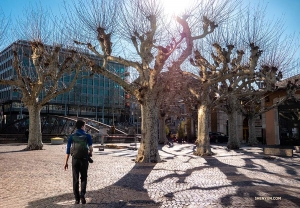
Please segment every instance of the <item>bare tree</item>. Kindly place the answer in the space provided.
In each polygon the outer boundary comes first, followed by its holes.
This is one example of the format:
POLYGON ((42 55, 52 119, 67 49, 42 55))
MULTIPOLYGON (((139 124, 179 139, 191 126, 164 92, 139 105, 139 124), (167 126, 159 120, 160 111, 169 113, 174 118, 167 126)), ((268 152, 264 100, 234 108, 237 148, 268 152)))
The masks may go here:
POLYGON ((186 83, 180 70, 175 70, 177 71, 170 71, 162 72, 160 75, 159 82, 164 83, 165 89, 165 90, 161 92, 162 101, 161 101, 159 113, 159 138, 158 142, 161 143, 167 143, 168 141, 166 135, 166 127, 165 129, 166 124, 165 122, 166 118, 170 117, 171 116, 182 117, 182 107, 184 102, 183 99, 187 96, 188 92, 185 87, 186 83))
POLYGON ((32 8, 32 12, 28 12, 22 21, 18 22, 18 26, 15 26, 15 34, 26 38, 30 41, 18 41, 13 44, 13 62, 14 76, 3 79, 0 80, 0 85, 8 85, 20 92, 22 96, 21 100, 28 109, 29 115, 29 138, 26 150, 39 150, 43 148, 41 129, 41 124, 40 113, 43 106, 52 99, 59 95, 71 90, 75 84, 80 72, 84 69, 85 59, 82 55, 71 48, 64 47, 60 44, 53 44, 52 46, 44 44, 47 38, 48 41, 53 40, 48 35, 55 31, 49 30, 44 30, 44 27, 48 27, 47 16, 44 11, 32 8), (65 75, 73 73, 74 75, 70 82, 66 83, 62 82, 65 75))
MULTIPOLYGON (((236 91, 237 88, 232 88, 229 83, 233 83, 235 81, 231 80, 224 84, 223 90, 230 89, 232 94, 228 98, 226 103, 227 107, 226 111, 228 116, 232 117, 229 121, 229 133, 229 137, 228 148, 233 149, 239 148, 239 137, 236 133, 240 132, 236 129, 237 123, 237 115, 241 108, 241 98, 246 97, 245 95, 253 96, 254 100, 258 99, 266 93, 276 90, 275 84, 282 79, 282 75, 289 66, 290 65, 296 50, 296 46, 294 37, 282 37, 283 23, 281 19, 270 21, 265 18, 265 9, 257 8, 256 10, 243 13, 241 19, 246 20, 241 22, 240 28, 245 28, 242 32, 240 38, 242 42, 237 42, 240 46, 243 42, 250 45, 251 50, 250 51, 251 55, 249 59, 249 66, 254 66, 255 72, 251 82, 242 86, 244 88, 238 87, 243 91, 236 91), (259 87, 262 85, 266 86, 263 88, 259 87), (256 59, 256 63, 252 62, 256 59)), ((251 131, 250 144, 256 143, 254 133, 254 131, 251 131)), ((250 120, 250 125, 253 125, 254 119, 250 120)), ((250 81, 251 77, 250 77, 243 81, 250 81)))
MULTIPOLYGON (((241 79, 236 79, 236 77, 233 77, 222 83, 218 92, 218 94, 223 97, 218 99, 219 104, 218 108, 223 110, 227 114, 228 118, 229 126, 229 140, 227 146, 230 149, 239 149, 240 145, 239 128, 239 121, 238 119, 243 105, 242 101, 246 102, 247 98, 251 98, 248 103, 247 107, 252 106, 249 104, 255 104, 258 98, 260 98, 267 92, 275 90, 275 83, 279 78, 281 73, 278 73, 278 69, 267 69, 263 74, 263 75, 259 72, 252 74, 252 78, 248 77, 244 77, 241 79), (266 88, 260 88, 255 84, 265 84, 266 88), (274 79, 274 82, 270 81, 274 79)), ((249 118, 252 118, 249 113, 249 118)))
POLYGON ((28 109, 29 115, 29 136, 28 145, 26 149, 31 150, 37 150, 42 149, 43 145, 42 140, 41 128, 40 111, 45 104, 60 94, 70 91, 76 83, 76 80, 84 65, 84 60, 75 50, 70 50, 62 52, 61 46, 57 46, 49 47, 38 41, 30 42, 30 46, 22 46, 22 41, 15 44, 13 65, 16 75, 11 79, 4 79, 0 80, 0 84, 12 86, 16 91, 20 91, 22 95, 22 101, 28 109), (29 57, 28 57, 30 65, 26 66, 21 62, 25 61, 20 58, 25 54, 19 56, 19 52, 22 51, 22 47, 27 47, 30 51, 29 57), (74 73, 74 76, 70 83, 66 83, 62 82, 63 75, 74 73), (33 67, 29 66, 33 63, 33 67))
POLYGON ((214 51, 209 50, 209 47, 203 45, 198 45, 198 50, 194 51, 193 58, 189 59, 191 64, 199 69, 197 74, 187 73, 196 80, 190 86, 190 90, 198 100, 198 130, 196 155, 212 155, 209 143, 208 130, 208 113, 210 108, 213 107, 217 92, 218 100, 226 100, 226 104, 222 103, 228 115, 229 125, 229 138, 228 147, 231 149, 239 148, 239 139, 237 135, 237 120, 239 109, 239 96, 242 96, 242 92, 246 94, 253 91, 253 83, 256 81, 264 82, 269 91, 274 89, 276 81, 281 77, 283 69, 277 66, 285 67, 291 60, 291 56, 278 48, 284 49, 283 45, 278 43, 292 43, 288 41, 280 42, 282 25, 279 20, 272 23, 268 22, 264 19, 264 10, 256 10, 252 13, 242 9, 240 15, 234 20, 229 21, 213 33, 211 38, 206 43, 213 45, 214 51), (201 91, 197 91, 192 87, 201 85, 201 91), (276 70, 264 70, 264 65, 270 69, 276 68, 276 70), (250 86, 249 90, 245 92, 246 86, 250 86))
MULTIPOLYGON (((165 90, 164 83, 159 82, 159 78, 162 71, 167 69, 171 70, 179 70, 181 65, 192 52, 194 42, 202 39, 214 31, 217 26, 218 19, 223 20, 233 9, 238 1, 224 1, 220 4, 219 1, 199 2, 184 13, 189 15, 176 16, 174 25, 169 25, 162 13, 162 7, 159 1, 151 0, 149 1, 133 0, 119 2, 120 7, 119 9, 113 1, 91 1, 89 7, 81 1, 79 1, 79 6, 75 6, 78 18, 70 21, 83 27, 82 31, 90 31, 88 34, 94 35, 95 38, 89 40, 85 39, 88 35, 82 36, 81 40, 76 43, 85 45, 93 52, 105 61, 101 67, 94 65, 90 66, 99 73, 104 75, 121 85, 127 91, 134 95, 141 105, 142 119, 142 138, 140 148, 135 162, 158 162, 161 160, 158 152, 158 128, 157 126, 159 107, 162 101, 163 90, 165 90), (107 61, 117 62, 136 69, 140 76, 133 82, 129 84, 114 74, 106 70, 107 61), (114 55, 113 50, 124 41, 131 46, 123 50, 128 51, 132 48, 134 52, 131 57, 127 52, 125 58, 114 55), (112 41, 114 37, 120 37, 122 41, 115 41, 113 46, 112 41), (115 24, 117 20, 120 24, 115 24), (121 16, 117 16, 118 12, 121 16)), ((78 28, 73 27, 79 33, 78 28)))
POLYGON ((165 94, 163 104, 161 109, 168 115, 173 115, 179 118, 186 120, 186 131, 188 140, 193 140, 195 136, 194 133, 194 129, 192 125, 192 120, 197 120, 197 116, 193 116, 198 112, 194 110, 198 102, 196 98, 189 90, 191 85, 192 85, 195 91, 201 91, 201 86, 193 84, 193 80, 188 76, 180 70, 175 71, 169 71, 166 73, 161 73, 167 77, 166 86, 170 90, 165 94))
POLYGON ((197 100, 198 112, 198 133, 196 142, 197 146, 197 150, 195 152, 196 155, 211 155, 212 153, 210 146, 208 134, 209 133, 208 118, 214 99, 215 100, 218 84, 226 81, 234 77, 237 81, 238 84, 243 76, 253 75, 253 71, 248 67, 241 64, 240 55, 239 51, 236 52, 236 56, 232 56, 233 45, 227 45, 227 49, 221 47, 218 43, 214 43, 214 45, 216 52, 211 54, 212 57, 215 62, 212 64, 206 59, 203 57, 197 49, 194 53, 194 58, 190 58, 190 63, 194 66, 199 68, 199 75, 197 75, 185 72, 186 74, 190 75, 192 79, 189 86, 191 93, 195 96, 197 100), (196 87, 201 88, 201 90, 196 90, 196 87))
POLYGON ((6 37, 5 34, 7 33, 8 27, 8 23, 10 22, 8 22, 6 17, 5 17, 3 12, 0 7, 0 51, 2 47, 2 44, 4 41, 6 37))

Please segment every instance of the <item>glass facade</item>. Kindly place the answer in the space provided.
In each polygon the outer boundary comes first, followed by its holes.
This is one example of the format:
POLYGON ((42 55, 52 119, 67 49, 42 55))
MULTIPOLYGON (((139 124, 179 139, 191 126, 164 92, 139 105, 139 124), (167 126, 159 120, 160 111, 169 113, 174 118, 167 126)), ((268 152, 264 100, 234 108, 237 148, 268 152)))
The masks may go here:
MULTIPOLYGON (((102 75, 97 75, 89 76, 89 72, 82 72, 80 75, 87 78, 81 78, 76 81, 76 84, 71 91, 60 95, 53 99, 43 107, 42 113, 48 113, 68 116, 89 117, 105 123, 110 124, 114 122, 118 122, 121 113, 125 107, 124 91, 122 87, 102 75)), ((34 76, 35 72, 33 65, 28 55, 30 52, 29 42, 25 41, 17 41, 9 46, 0 53, 0 79, 11 79, 16 73, 12 66, 13 62, 13 49, 17 48, 19 59, 22 63, 22 71, 27 71, 34 76)), ((27 109, 20 104, 21 97, 22 95, 14 90, 14 87, 6 85, 0 85, 0 101, 3 113, 9 115, 20 114, 20 111, 26 115, 27 109), (11 106, 8 109, 3 107, 7 105, 11 106)), ((109 62, 108 69, 121 77, 125 80, 125 74, 127 70, 125 66, 117 63, 109 62)), ((60 81, 66 84, 70 82, 74 76, 74 74, 65 74, 60 81)), ((101 60, 95 56, 88 54, 87 55, 91 58, 101 63, 101 60)), ((42 92, 39 97, 42 98, 45 92, 42 92)), ((61 54, 63 61, 63 51, 61 54)))

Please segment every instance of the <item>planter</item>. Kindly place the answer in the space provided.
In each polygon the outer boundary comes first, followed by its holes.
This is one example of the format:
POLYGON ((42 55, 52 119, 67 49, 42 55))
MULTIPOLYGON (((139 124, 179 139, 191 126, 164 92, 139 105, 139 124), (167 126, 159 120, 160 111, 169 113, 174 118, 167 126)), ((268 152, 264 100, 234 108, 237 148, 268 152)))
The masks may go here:
POLYGON ((267 155, 282 156, 293 157, 293 148, 291 147, 277 147, 267 146, 263 148, 263 152, 266 156, 267 155))
POLYGON ((300 153, 300 146, 294 146, 295 149, 297 153, 300 153))
POLYGON ((56 138, 51 138, 51 144, 63 144, 64 143, 64 139, 59 137, 54 137, 56 138))

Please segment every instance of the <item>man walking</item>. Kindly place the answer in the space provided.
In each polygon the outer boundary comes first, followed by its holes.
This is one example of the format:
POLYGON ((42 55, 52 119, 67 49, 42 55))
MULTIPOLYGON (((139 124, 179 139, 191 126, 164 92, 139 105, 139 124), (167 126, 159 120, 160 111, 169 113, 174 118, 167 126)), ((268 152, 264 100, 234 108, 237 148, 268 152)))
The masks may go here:
POLYGON ((67 170, 68 168, 68 159, 71 152, 72 158, 72 164, 73 186, 73 191, 75 198, 75 204, 79 204, 80 200, 82 204, 86 204, 85 195, 86 191, 87 179, 88 161, 89 155, 91 158, 93 149, 92 144, 92 140, 91 135, 85 132, 85 122, 81 120, 76 121, 76 127, 77 129, 76 133, 71 135, 68 139, 64 169, 67 170), (79 194, 79 173, 81 177, 81 191, 79 194))

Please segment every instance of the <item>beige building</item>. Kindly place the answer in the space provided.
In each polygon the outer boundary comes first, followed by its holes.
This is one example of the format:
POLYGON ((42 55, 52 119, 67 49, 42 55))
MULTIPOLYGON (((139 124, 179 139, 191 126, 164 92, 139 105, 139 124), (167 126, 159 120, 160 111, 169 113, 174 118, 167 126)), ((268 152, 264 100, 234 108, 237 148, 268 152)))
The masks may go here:
MULTIPOLYGON (((288 100, 276 107, 263 114, 256 119, 255 124, 256 135, 259 142, 263 144, 272 145, 300 145, 299 129, 300 125, 300 90, 298 90, 293 98, 288 99, 288 100)), ((222 132, 228 135, 228 122, 226 113, 219 111, 213 111, 211 115, 210 130, 213 132, 222 132)), ((268 107, 273 105, 280 101, 285 97, 287 92, 285 88, 281 88, 274 92, 270 93, 267 95, 262 103, 262 107, 268 107)), ((241 142, 246 143, 248 139, 249 130, 247 118, 240 114, 239 117, 238 135, 241 142)), ((284 82, 282 85, 284 86, 284 82)))

